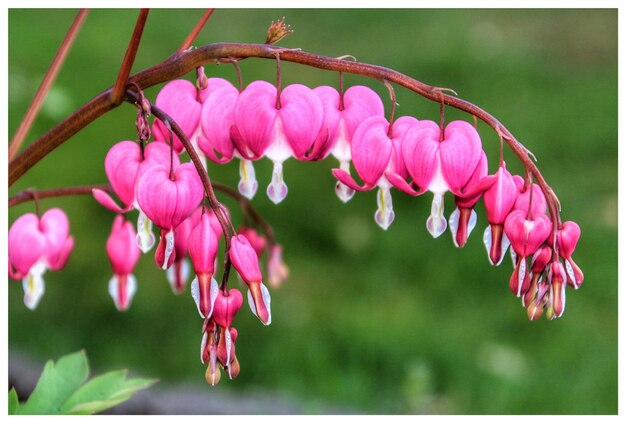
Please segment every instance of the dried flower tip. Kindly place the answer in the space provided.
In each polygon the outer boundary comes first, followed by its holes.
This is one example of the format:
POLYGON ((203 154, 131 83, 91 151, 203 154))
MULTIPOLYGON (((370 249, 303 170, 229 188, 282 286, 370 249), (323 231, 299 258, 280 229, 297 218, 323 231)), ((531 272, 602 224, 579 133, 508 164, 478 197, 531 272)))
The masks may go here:
POLYGON ((293 32, 290 25, 284 24, 285 16, 279 20, 275 21, 272 21, 268 29, 265 44, 274 44, 293 32))

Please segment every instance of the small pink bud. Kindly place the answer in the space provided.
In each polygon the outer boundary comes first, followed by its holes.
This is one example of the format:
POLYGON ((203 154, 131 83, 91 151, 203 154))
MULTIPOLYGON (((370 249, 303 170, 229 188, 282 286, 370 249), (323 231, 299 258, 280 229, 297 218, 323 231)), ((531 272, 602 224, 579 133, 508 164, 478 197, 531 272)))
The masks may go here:
POLYGON ((549 274, 548 276, 550 284, 550 300, 554 313, 554 317, 558 318, 562 316, 565 308, 566 297, 565 293, 566 281, 567 277, 566 272, 562 264, 558 261, 553 261, 550 266, 549 274))
POLYGON ((115 219, 113 223, 112 229, 106 244, 106 249, 114 275, 109 282, 109 292, 118 310, 123 311, 127 310, 137 289, 137 285, 136 280, 132 273, 141 253, 136 243, 136 234, 131 223, 126 221, 123 215, 118 215, 115 219))
POLYGON ((504 227, 505 233, 511 244, 511 247, 517 255, 525 258, 534 254, 548 238, 552 230, 552 223, 549 217, 544 214, 538 214, 527 218, 527 211, 517 210, 513 210, 508 216, 505 221, 504 227))
POLYGON ((217 325, 226 328, 230 328, 232 324, 233 319, 242 306, 243 300, 241 292, 236 289, 230 289, 226 296, 222 290, 218 291, 213 309, 212 319, 214 320, 217 325))
POLYGON ((192 264, 197 276, 192 283, 191 291, 198 308, 200 314, 204 319, 211 316, 218 292, 218 285, 213 276, 218 247, 218 238, 211 224, 209 213, 205 212, 201 217, 199 222, 191 232, 188 239, 188 251, 191 258, 192 264))
POLYGON ((526 213, 530 213, 531 215, 540 214, 545 214, 547 207, 546 199, 540 186, 536 184, 533 184, 532 193, 532 200, 531 197, 531 190, 525 187, 524 179, 517 175, 512 176, 519 191, 519 194, 513 207, 514 210, 520 210, 526 213))

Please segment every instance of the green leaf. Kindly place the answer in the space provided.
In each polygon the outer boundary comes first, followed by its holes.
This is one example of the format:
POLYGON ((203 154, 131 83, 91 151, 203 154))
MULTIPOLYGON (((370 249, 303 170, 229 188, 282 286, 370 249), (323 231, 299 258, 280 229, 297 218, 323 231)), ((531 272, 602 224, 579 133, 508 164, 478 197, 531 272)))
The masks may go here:
POLYGON ((29 398, 19 409, 19 414, 58 414, 61 410, 62 406, 87 378, 89 374, 89 369, 87 359, 84 351, 80 351, 75 353, 65 356, 58 360, 56 364, 50 360, 46 364, 42 374, 33 392, 29 398))
POLYGON ((9 391, 8 398, 8 414, 11 415, 15 415, 17 412, 19 405, 19 400, 15 388, 13 388, 9 391))
POLYGON ((119 370, 110 372, 92 379, 73 394, 63 406, 61 412, 66 413, 91 414, 105 410, 121 403, 127 400, 140 390, 145 389, 154 384, 156 380, 139 378, 126 380, 126 370, 119 370))

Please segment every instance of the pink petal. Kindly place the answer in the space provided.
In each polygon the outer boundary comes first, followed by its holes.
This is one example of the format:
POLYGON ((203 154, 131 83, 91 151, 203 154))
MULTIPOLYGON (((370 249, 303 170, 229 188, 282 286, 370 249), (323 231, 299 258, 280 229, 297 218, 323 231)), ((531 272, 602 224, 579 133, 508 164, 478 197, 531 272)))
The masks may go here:
POLYGON ((489 189, 484 192, 483 199, 489 223, 494 224, 502 224, 512 208, 518 195, 518 191, 512 176, 506 169, 504 162, 495 175, 495 180, 489 189))
POLYGON ((439 127, 434 121, 420 121, 407 130, 402 140, 401 144, 402 154, 406 168, 409 174, 413 179, 414 183, 418 185, 421 191, 427 190, 434 176, 437 168, 438 153, 440 143, 439 141, 440 131, 439 127))
POLYGON ((378 94, 369 88, 364 86, 353 86, 345 91, 343 100, 344 106, 344 110, 340 113, 345 124, 346 136, 349 141, 353 139, 353 134, 361 123, 370 117, 375 116, 384 117, 384 106, 378 94))
POLYGON ((94 188, 92 189, 92 193, 96 201, 103 206, 108 209, 116 213, 125 213, 131 210, 133 207, 132 203, 125 208, 119 207, 109 194, 102 190, 94 188))
POLYGON ((356 171, 364 182, 370 186, 375 186, 387 167, 393 151, 393 147, 392 142, 387 134, 389 124, 384 117, 374 116, 364 121, 355 132, 351 144, 351 149, 352 161, 356 171))
POLYGON ((338 181, 342 183, 348 187, 354 190, 361 192, 371 190, 374 186, 366 184, 362 186, 359 185, 350 174, 343 170, 335 168, 336 169, 332 169, 332 173, 338 181))
POLYGON ((169 168, 163 165, 158 164, 152 166, 146 170, 138 181, 136 192, 137 194, 137 201, 140 208, 153 223, 163 229, 173 229, 172 220, 175 212, 177 199, 177 187, 175 182, 169 179, 169 168))
POLYGON ((455 196, 455 201, 458 207, 463 208, 472 208, 479 200, 484 191, 489 188, 495 179, 495 177, 487 180, 488 168, 487 158, 483 150, 481 152, 481 157, 472 175, 467 183, 455 196))
POLYGON ((204 213, 201 218, 200 222, 192 230, 188 238, 188 250, 194 269, 197 274, 215 274, 214 268, 218 247, 218 238, 212 227, 208 213, 204 213))
POLYGON ((39 230, 39 220, 35 214, 31 213, 27 213, 14 221, 9 230, 8 237, 8 245, 9 267, 14 269, 19 274, 26 275, 34 264, 43 256, 46 251, 47 241, 45 236, 39 230))
POLYGON ((174 177, 176 184, 177 192, 176 209, 172 218, 172 227, 175 228, 181 223, 190 215, 192 214, 202 200, 204 193, 204 189, 201 180, 195 167, 192 163, 185 163, 176 168, 174 173, 174 177))
MULTIPOLYGON (((114 191, 118 196, 124 205, 128 207, 133 204, 135 197, 134 186, 141 160, 141 150, 139 145, 132 141, 122 141, 114 145, 108 152, 105 159, 105 171, 114 191)), ((109 208, 106 204, 101 203, 106 207, 109 208)))
POLYGON ((106 243, 106 251, 114 274, 119 275, 128 275, 132 272, 141 254, 136 242, 136 234, 132 224, 125 220, 124 216, 118 215, 113 222, 112 229, 106 243))
POLYGON ((450 189, 454 193, 458 193, 467 183, 474 172, 481 158, 482 148, 481 141, 478 133, 474 127, 465 121, 453 121, 446 126, 444 134, 444 139, 440 147, 440 156, 443 175, 450 189))
POLYGON ((42 215, 39 226, 41 231, 45 236, 47 241, 46 254, 46 258, 49 265, 53 265, 59 262, 67 247, 66 243, 69 233, 69 221, 65 212, 58 208, 52 208, 42 215))
POLYGON ((390 172, 386 172, 385 176, 390 183, 397 189, 403 192, 412 196, 417 196, 423 194, 426 190, 416 190, 408 183, 407 183, 403 177, 397 174, 390 172))
POLYGON ((240 95, 235 107, 235 119, 236 131, 241 145, 237 145, 238 148, 246 157, 250 151, 254 159, 260 158, 273 140, 275 128, 275 122, 278 116, 278 111, 275 107, 276 103, 276 88, 271 84, 265 81, 255 81, 250 84, 240 95))
MULTIPOLYGON (((175 80, 166 84, 161 90, 157 96, 155 104, 175 121, 188 138, 192 136, 198 127, 201 109, 201 103, 197 101, 197 90, 194 84, 186 80, 175 80)), ((169 143, 169 132, 160 120, 155 119, 153 126, 153 134, 156 140, 169 143)), ((183 145, 175 134, 172 134, 174 141, 174 148, 178 154, 183 150, 183 145)))
POLYGON ((296 157, 302 159, 307 152, 311 149, 320 131, 324 118, 324 109, 321 101, 315 92, 306 86, 299 84, 292 84, 283 89, 280 96, 281 106, 279 113, 284 133, 296 157))
POLYGON ((415 124, 419 121, 411 116, 402 116, 393 122, 392 133, 391 139, 394 149, 388 168, 391 171, 401 176, 405 179, 409 176, 408 175, 402 154, 402 140, 407 131, 415 124))
POLYGON ((220 88, 214 91, 207 98, 202 107, 201 118, 201 123, 203 134, 198 140, 198 147, 213 161, 219 163, 225 163, 232 159, 234 151, 234 145, 231 136, 231 127, 235 124, 234 116, 235 105, 239 96, 239 91, 231 85, 220 88))
POLYGON ((341 117, 341 112, 339 109, 339 103, 340 99, 339 94, 336 89, 328 86, 322 86, 312 89, 318 96, 322 104, 324 116, 321 129, 314 143, 312 152, 306 157, 315 160, 320 160, 325 158, 330 152, 336 141, 338 127, 341 117))
POLYGON ((220 290, 217 295, 213 309, 213 318, 218 325, 225 328, 229 328, 232 324, 233 319, 243 304, 243 298, 240 291, 236 289, 230 289, 227 296, 220 290))
POLYGON ((231 239, 231 246, 229 252, 230 258, 233 265, 245 282, 249 284, 255 282, 261 282, 262 276, 259 266, 259 260, 257 255, 250 243, 244 235, 237 235, 231 239))

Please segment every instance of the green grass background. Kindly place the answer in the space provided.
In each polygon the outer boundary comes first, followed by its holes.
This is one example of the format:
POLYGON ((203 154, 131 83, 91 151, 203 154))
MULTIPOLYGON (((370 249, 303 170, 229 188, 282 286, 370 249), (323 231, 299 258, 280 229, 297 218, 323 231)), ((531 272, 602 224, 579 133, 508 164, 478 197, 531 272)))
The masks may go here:
MULTIPOLYGON (((330 56, 353 55, 361 61, 390 67, 430 84, 450 88, 495 115, 539 158, 538 165, 562 202, 564 220, 576 220, 583 230, 575 259, 585 273, 585 283, 579 291, 568 290, 566 314, 557 321, 528 322, 525 311, 509 291, 510 261, 497 268, 490 267, 480 238, 487 221, 481 203, 478 224, 464 250, 455 249, 448 233, 433 241, 425 228, 431 195, 416 199, 394 192, 396 220, 386 233, 374 224, 375 192, 359 194, 345 206, 334 196, 331 158, 321 163, 286 162, 285 173, 290 192, 283 204, 273 206, 263 193, 271 171, 268 161, 255 164, 261 187, 253 203, 274 226, 292 275, 287 284, 272 293, 273 324, 263 328, 245 306, 234 321, 240 333, 236 346, 242 372, 236 381, 223 380, 214 390, 238 392, 260 388, 289 393, 304 402, 306 412, 317 413, 325 403, 369 413, 570 413, 616 414, 617 410, 617 10, 249 10, 217 10, 197 41, 198 45, 217 41, 262 42, 269 22, 284 15, 296 32, 280 44, 330 56)), ((117 313, 106 290, 110 272, 104 246, 114 216, 89 197, 43 200, 43 208, 63 207, 69 215, 77 245, 64 271, 46 274, 47 292, 35 313, 24 308, 20 283, 9 281, 9 343, 42 360, 85 348, 96 371, 124 367, 167 384, 182 381, 203 382, 204 370, 198 359, 201 323, 190 295, 174 296, 151 254, 142 257, 135 271, 140 287, 129 312, 117 313)), ((114 81, 137 15, 137 10, 92 10, 27 139, 28 144, 114 81)), ((104 182, 103 157, 114 142, 135 137, 135 108, 124 104, 77 134, 30 170, 10 190, 10 195, 28 187, 44 188, 104 182)), ((9 14, 9 135, 14 132, 76 11, 69 10, 13 10, 9 14)), ((151 10, 134 69, 138 71, 164 59, 179 46, 201 14, 201 10, 151 10)), ((397 114, 436 120, 439 105, 399 88, 397 114)), ((338 84, 336 74, 284 62, 283 83, 338 84)), ((245 83, 274 77, 274 63, 252 58, 241 63, 245 83)), ((237 164, 209 166, 211 178, 235 186, 238 177, 237 164)), ((484 123, 479 127, 493 172, 498 152, 498 137, 484 123)), ((345 84, 366 84, 379 92, 390 109, 385 87, 377 81, 346 74, 345 84)), ((236 80, 231 65, 208 65, 206 74, 236 80)), ((35 207, 27 204, 9 210, 9 222, 35 207)), ((523 171, 509 150, 504 155, 510 170, 523 171)), ((472 119, 465 114, 448 109, 447 119, 472 119)), ((237 223, 242 217, 234 204, 227 199, 237 223)), ((454 208, 451 197, 446 197, 446 217, 454 208)), ((159 86, 145 91, 154 100, 159 86)))

